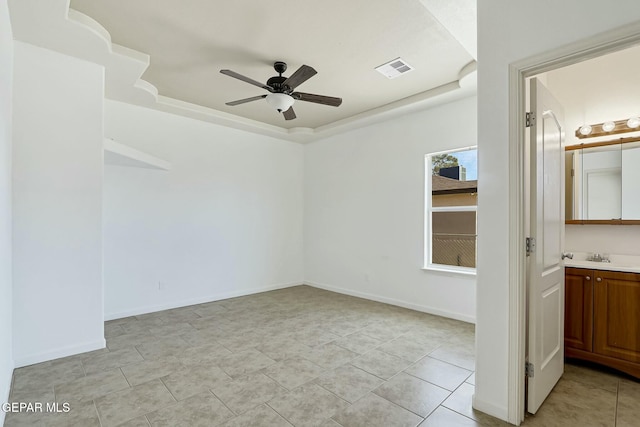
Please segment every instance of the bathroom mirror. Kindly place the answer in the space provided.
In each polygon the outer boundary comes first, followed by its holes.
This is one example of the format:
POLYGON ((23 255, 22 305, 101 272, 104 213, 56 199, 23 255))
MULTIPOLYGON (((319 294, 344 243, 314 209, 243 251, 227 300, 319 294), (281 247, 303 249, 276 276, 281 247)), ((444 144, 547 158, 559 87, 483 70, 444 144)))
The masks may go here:
POLYGON ((607 224, 616 223, 625 224, 640 221, 640 143, 637 138, 626 138, 614 143, 606 142, 580 145, 566 148, 566 173, 565 202, 567 223, 582 223, 607 224))

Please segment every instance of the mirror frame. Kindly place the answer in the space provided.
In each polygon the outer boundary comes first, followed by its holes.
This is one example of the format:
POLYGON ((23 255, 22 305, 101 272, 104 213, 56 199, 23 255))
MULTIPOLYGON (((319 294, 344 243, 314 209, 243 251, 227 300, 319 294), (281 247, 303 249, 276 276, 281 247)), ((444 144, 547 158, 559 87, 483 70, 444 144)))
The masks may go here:
MULTIPOLYGON (((630 137, 628 138, 623 138, 612 140, 598 142, 577 144, 565 146, 565 152, 570 151, 606 146, 621 145, 627 143, 640 142, 640 137, 630 137)), ((615 219, 605 220, 607 219, 597 220, 574 219, 570 220, 565 220, 565 224, 594 225, 640 225, 640 219, 615 219)))

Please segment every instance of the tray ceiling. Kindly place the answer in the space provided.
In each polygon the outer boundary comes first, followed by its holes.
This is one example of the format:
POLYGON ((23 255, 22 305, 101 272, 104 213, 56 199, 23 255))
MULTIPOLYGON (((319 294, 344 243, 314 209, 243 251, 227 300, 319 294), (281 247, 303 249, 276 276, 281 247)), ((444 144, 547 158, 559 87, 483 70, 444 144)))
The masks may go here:
POLYGON ((476 44, 476 0, 327 0, 320 2, 293 0, 222 2, 195 0, 180 2, 165 0, 46 0, 8 0, 14 39, 102 65, 105 70, 105 96, 110 99, 180 115, 224 126, 297 142, 308 142, 475 94, 476 44), (276 74, 272 67, 275 60, 288 63, 287 77, 303 64, 311 66, 319 73, 299 86, 297 91, 343 98, 340 108, 298 101, 294 105, 297 118, 288 122, 263 100, 231 107, 226 102, 266 94, 265 90, 221 74, 220 69, 229 69, 263 83, 276 74), (414 70, 390 80, 375 71, 375 67, 399 57, 410 64, 414 70))

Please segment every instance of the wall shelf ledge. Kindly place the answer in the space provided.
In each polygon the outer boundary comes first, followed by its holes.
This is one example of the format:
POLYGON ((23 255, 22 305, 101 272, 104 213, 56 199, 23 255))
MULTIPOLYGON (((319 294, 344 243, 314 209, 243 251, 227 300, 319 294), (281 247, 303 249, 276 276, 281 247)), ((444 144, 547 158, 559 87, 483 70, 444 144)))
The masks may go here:
POLYGON ((111 165, 150 169, 163 170, 167 171, 171 169, 171 163, 167 161, 133 148, 109 138, 104 138, 104 164, 111 165))

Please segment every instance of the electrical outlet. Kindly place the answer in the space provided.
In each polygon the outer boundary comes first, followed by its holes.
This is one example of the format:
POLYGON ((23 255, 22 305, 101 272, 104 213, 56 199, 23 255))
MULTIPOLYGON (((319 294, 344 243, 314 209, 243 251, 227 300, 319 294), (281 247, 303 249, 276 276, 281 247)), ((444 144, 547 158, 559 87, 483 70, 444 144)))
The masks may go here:
POLYGON ((167 289, 167 284, 164 282, 160 281, 158 283, 158 290, 162 291, 167 289))

